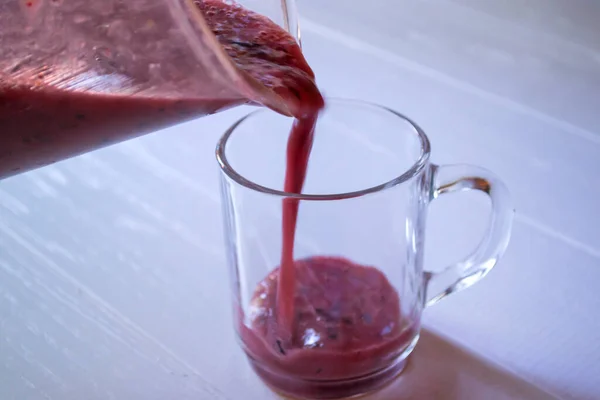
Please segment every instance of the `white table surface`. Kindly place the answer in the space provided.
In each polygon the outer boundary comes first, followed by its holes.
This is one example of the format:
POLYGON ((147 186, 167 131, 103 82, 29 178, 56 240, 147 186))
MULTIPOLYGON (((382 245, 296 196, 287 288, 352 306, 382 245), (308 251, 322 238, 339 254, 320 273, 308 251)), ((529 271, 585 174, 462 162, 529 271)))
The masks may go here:
MULTIPOLYGON (((531 382, 566 399, 600 399, 600 209, 600 3, 593 0, 379 0, 368 2, 344 0, 300 0, 304 47, 326 94, 372 100, 399 110, 417 120, 431 138, 435 163, 469 162, 486 167, 500 175, 511 189, 517 210, 512 241, 504 258, 484 281, 426 311, 425 323, 531 382)), ((221 132, 245 110, 239 109, 179 126, 0 182, 0 400, 271 399, 272 395, 256 380, 235 343, 230 322, 227 268, 224 259, 214 146, 221 132)), ((485 226, 488 205, 481 197, 460 194, 432 204, 428 226, 426 265, 435 269, 461 258, 476 242, 485 226)))

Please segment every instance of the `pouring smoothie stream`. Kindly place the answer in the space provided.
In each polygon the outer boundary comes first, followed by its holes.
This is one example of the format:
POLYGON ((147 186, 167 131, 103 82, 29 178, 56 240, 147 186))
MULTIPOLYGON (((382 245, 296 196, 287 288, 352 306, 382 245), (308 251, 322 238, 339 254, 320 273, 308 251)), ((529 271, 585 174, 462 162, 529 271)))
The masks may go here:
MULTIPOLYGON (((302 193, 318 114, 325 105, 314 76, 295 39, 272 20, 236 4, 219 0, 182 1, 135 0, 124 2, 113 0, 90 2, 84 1, 0 0, 0 179, 14 175, 171 125, 246 103, 263 105, 295 119, 288 141, 285 192, 302 193)), ((275 388, 294 394, 295 388, 279 378, 282 374, 315 380, 346 379, 368 374, 380 368, 386 356, 407 346, 401 320, 398 294, 379 270, 340 258, 320 257, 302 260, 294 260, 294 237, 299 209, 298 200, 285 199, 282 206, 283 214, 281 263, 257 285, 253 307, 263 311, 253 316, 240 313, 241 339, 260 376, 275 388), (307 332, 320 339, 307 340, 307 332)))

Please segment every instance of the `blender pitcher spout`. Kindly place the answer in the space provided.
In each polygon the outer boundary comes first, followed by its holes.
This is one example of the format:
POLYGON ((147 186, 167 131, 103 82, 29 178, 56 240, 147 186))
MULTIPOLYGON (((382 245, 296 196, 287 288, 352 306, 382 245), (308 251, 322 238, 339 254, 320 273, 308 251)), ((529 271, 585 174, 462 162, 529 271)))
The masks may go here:
POLYGON ((298 46, 299 33, 294 0, 186 0, 0 0, 0 179, 179 123, 243 104, 261 104, 287 116, 303 116, 303 103, 318 95, 313 75, 298 46), (280 57, 282 47, 286 57, 280 57))

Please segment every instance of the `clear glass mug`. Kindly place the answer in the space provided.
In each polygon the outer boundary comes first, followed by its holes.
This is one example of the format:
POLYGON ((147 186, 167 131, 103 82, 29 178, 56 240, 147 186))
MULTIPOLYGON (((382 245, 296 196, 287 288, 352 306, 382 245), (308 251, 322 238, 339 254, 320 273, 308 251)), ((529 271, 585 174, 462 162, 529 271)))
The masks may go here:
POLYGON ((241 344, 257 374, 278 393, 297 398, 345 398, 376 390, 399 374, 418 340, 422 310, 448 295, 482 279, 494 266, 507 247, 511 230, 513 211, 507 188, 496 176, 481 168, 468 165, 438 166, 430 162, 430 143, 424 132, 408 118, 385 107, 358 101, 330 99, 318 122, 303 195, 283 192, 286 146, 291 120, 268 110, 256 111, 236 122, 221 138, 216 151, 220 167, 225 236, 232 283, 235 325, 241 344), (423 267, 425 228, 428 204, 440 195, 463 190, 483 191, 491 198, 493 207, 489 228, 477 249, 466 259, 438 273, 428 272, 423 267), (282 245, 282 199, 296 198, 300 203, 294 253, 296 262, 295 325, 293 340, 284 347, 277 335, 275 286, 282 245))

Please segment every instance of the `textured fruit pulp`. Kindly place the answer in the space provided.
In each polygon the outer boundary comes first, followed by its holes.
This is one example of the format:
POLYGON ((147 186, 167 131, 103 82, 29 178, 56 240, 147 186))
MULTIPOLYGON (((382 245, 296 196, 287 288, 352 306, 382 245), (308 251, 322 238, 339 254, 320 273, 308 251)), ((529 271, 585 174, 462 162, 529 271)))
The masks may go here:
POLYGON ((229 105, 229 101, 221 100, 206 101, 200 104, 196 101, 189 100, 157 99, 137 99, 133 97, 70 92, 57 90, 50 88, 32 89, 25 86, 0 88, 0 179, 39 167, 137 136, 190 119, 211 113, 229 105))
POLYGON ((243 343, 259 375, 273 387, 288 395, 310 398, 339 398, 371 391, 394 376, 386 376, 386 368, 392 367, 416 336, 416 326, 412 324, 410 319, 402 317, 398 293, 383 273, 376 268, 357 264, 343 258, 329 257, 312 257, 295 261, 292 266, 295 271, 295 287, 293 299, 293 325, 289 336, 284 338, 274 318, 277 314, 281 268, 277 268, 268 275, 254 291, 249 309, 250 327, 240 323, 243 343), (371 374, 378 377, 370 380, 371 374))
MULTIPOLYGON (((119 88, 113 88, 111 93, 90 90, 86 91, 66 90, 53 86, 40 75, 24 76, 20 74, 18 80, 12 72, 0 72, 0 179, 36 168, 124 140, 247 102, 246 98, 212 98, 190 99, 156 95, 148 97, 117 93, 119 88)), ((224 3, 219 0, 207 0, 196 2, 222 46, 239 69, 279 95, 294 116, 305 117, 316 104, 322 104, 322 98, 314 82, 314 76, 294 39, 274 23, 265 17, 237 6, 224 3)), ((102 87, 102 78, 114 86, 114 77, 99 77, 95 87, 102 87)))

